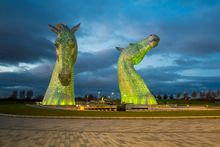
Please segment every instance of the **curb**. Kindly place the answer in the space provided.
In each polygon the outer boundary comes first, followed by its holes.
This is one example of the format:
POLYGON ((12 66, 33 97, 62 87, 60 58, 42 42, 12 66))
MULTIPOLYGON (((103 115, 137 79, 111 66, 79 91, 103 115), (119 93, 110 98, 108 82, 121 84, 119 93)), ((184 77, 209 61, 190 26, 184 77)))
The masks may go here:
POLYGON ((36 116, 24 115, 20 115, 8 114, 0 113, 0 116, 6 117, 19 118, 25 118, 42 119, 86 119, 103 120, 114 120, 118 119, 123 120, 141 120, 164 119, 220 119, 220 116, 176 116, 160 117, 128 117, 99 117, 83 116, 36 116))

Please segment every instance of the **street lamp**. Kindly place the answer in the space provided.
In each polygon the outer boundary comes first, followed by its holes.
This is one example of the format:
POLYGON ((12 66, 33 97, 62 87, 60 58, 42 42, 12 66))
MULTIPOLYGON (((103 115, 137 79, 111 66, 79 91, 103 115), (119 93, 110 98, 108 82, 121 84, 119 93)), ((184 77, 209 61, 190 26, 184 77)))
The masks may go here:
POLYGON ((98 91, 98 98, 100 98, 100 93, 102 92, 98 91))
POLYGON ((114 92, 111 93, 112 97, 113 99, 114 97, 114 92))

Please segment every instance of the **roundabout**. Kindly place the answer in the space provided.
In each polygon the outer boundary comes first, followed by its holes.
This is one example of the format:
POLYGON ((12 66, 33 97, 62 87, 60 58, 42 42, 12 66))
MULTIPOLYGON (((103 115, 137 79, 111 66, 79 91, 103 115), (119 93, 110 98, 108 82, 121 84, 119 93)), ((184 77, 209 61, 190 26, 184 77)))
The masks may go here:
POLYGON ((0 106, 0 146, 18 146, 22 147, 31 146, 93 146, 159 146, 167 147, 174 146, 218 146, 220 143, 220 129, 219 125, 220 119, 220 110, 212 110, 212 108, 218 108, 217 106, 201 107, 197 107, 209 110, 184 110, 176 111, 170 110, 164 111, 153 110, 124 111, 112 111, 76 110, 72 109, 68 106, 54 108, 33 104, 15 103, 11 104, 2 103, 0 106))

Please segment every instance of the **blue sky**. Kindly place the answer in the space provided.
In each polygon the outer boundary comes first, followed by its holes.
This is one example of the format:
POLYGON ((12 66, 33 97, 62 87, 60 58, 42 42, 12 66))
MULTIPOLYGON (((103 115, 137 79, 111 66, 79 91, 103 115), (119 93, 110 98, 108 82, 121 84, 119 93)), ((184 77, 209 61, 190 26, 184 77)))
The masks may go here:
POLYGON ((220 12, 220 1, 196 0, 192 1, 188 0, 183 1, 165 0, 78 0, 66 0, 62 1, 54 0, 22 0, 18 1, 9 0, 0 2, 0 95, 8 95, 12 89, 33 89, 36 94, 44 94, 49 82, 51 73, 55 62, 55 48, 53 45, 56 35, 47 28, 48 23, 54 25, 58 23, 63 23, 71 27, 80 22, 81 26, 76 35, 78 43, 79 54, 75 69, 75 91, 76 95, 83 95, 87 93, 97 94, 98 90, 103 94, 108 95, 112 92, 118 93, 117 74, 117 60, 119 53, 113 48, 116 46, 125 47, 131 42, 135 42, 144 38, 153 33, 158 35, 161 39, 160 44, 147 54, 143 62, 135 67, 143 77, 148 86, 154 94, 159 93, 173 93, 196 90, 215 90, 220 88, 220 12))

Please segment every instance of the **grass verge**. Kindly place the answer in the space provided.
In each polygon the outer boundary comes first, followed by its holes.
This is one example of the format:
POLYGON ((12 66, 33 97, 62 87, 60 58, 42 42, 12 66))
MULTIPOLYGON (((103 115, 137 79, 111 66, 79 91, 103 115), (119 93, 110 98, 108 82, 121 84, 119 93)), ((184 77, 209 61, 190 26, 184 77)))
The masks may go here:
POLYGON ((220 110, 198 111, 156 111, 158 112, 152 111, 154 112, 150 111, 130 112, 115 112, 95 111, 75 111, 65 110, 47 109, 35 108, 27 106, 24 104, 17 103, 19 104, 0 104, 0 113, 9 114, 22 115, 41 116, 88 116, 107 117, 159 117, 182 116, 220 116, 220 110))

